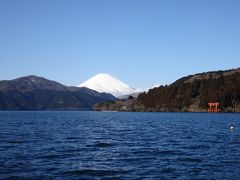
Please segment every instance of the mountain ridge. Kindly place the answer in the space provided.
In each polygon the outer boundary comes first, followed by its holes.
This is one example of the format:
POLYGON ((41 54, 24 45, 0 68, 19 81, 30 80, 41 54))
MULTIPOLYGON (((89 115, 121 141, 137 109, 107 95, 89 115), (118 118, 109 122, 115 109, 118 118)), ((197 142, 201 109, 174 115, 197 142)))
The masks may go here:
POLYGON ((55 81, 49 80, 45 78, 32 75, 10 80, 6 80, 0 81, 0 110, 91 110, 93 105, 97 103, 104 102, 110 100, 116 100, 116 98, 111 95, 107 93, 100 93, 96 91, 87 88, 71 87, 63 85, 55 81))

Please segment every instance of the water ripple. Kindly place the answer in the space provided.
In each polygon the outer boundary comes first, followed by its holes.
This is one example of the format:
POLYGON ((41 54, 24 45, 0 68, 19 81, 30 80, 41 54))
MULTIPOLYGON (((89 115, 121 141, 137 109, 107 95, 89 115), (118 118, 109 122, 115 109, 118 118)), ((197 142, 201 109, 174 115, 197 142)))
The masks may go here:
POLYGON ((112 113, 90 112, 0 112, 0 179, 170 179, 174 178, 185 179, 240 179, 240 130, 237 128, 240 127, 239 114, 171 113, 112 113), (234 131, 229 130, 229 125, 234 125, 234 131))

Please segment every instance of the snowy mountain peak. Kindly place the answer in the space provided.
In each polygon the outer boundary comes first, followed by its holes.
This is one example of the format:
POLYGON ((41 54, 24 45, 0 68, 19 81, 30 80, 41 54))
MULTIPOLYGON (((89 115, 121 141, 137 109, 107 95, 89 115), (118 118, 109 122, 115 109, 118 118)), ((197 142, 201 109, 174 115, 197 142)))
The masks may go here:
POLYGON ((86 87, 95 90, 99 92, 103 92, 110 93, 116 97, 123 96, 123 95, 135 93, 136 89, 132 88, 126 84, 119 80, 115 78, 108 74, 104 73, 100 73, 79 85, 79 87, 86 87))

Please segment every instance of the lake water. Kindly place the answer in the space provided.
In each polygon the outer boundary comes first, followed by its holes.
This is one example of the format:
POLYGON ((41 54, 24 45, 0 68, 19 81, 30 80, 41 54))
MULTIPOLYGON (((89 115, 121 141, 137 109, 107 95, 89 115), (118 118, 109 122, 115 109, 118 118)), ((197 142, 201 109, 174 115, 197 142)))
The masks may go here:
POLYGON ((33 178, 48 179, 143 179, 168 179, 172 178, 187 179, 191 178, 198 179, 240 179, 240 114, 176 113, 137 113, 103 112, 0 112, 0 178, 33 179, 33 178), (230 130, 230 126, 234 126, 235 130, 230 130))

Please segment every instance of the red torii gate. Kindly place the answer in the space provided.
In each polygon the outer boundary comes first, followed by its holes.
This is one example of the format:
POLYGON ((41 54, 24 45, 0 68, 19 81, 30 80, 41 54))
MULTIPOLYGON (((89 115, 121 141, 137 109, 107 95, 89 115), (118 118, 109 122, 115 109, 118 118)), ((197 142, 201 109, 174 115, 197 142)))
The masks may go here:
POLYGON ((210 102, 208 103, 209 109, 208 107, 208 112, 220 112, 219 104, 221 103, 217 102, 212 103, 214 102, 210 102))

